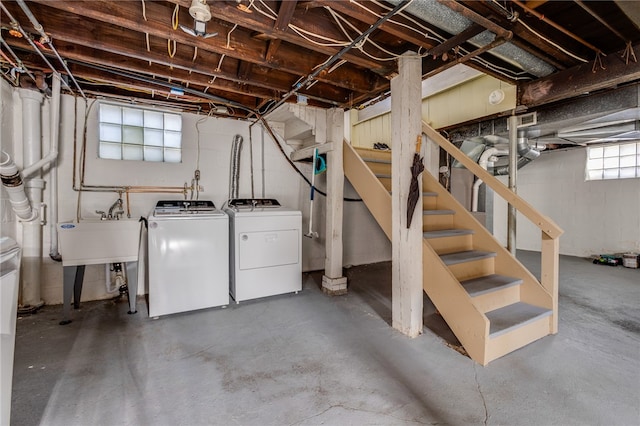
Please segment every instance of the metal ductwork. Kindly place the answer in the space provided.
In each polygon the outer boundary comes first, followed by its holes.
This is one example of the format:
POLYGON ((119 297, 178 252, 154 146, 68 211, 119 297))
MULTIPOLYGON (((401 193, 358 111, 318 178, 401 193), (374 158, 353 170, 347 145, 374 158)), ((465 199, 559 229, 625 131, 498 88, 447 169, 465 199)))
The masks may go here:
MULTIPOLYGON (((528 164, 540 156, 540 152, 532 148, 528 143, 528 139, 525 135, 525 132, 521 130, 518 131, 517 147, 517 151, 519 156, 516 167, 519 169, 524 166, 528 164)), ((509 166, 502 166, 504 167, 493 168, 493 175, 509 175, 509 166)))
MULTIPOLYGON (((453 35, 457 35, 472 25, 472 21, 435 0, 417 0, 412 2, 406 7, 405 11, 453 35)), ((555 71, 554 67, 511 43, 507 42, 492 49, 488 52, 504 61, 512 64, 537 77, 543 77, 551 74, 555 71)), ((469 40, 469 43, 479 48, 486 46, 496 39, 496 33, 485 31, 469 40)), ((397 5, 401 0, 387 0, 392 4, 397 5)))

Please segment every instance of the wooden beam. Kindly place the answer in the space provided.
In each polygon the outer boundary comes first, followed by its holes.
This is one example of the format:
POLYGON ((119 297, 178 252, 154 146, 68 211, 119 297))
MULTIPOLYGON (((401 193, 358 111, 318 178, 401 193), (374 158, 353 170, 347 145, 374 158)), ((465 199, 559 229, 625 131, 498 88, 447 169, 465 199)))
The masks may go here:
MULTIPOLYGON (((184 83, 194 84, 218 90, 244 95, 254 96, 260 98, 279 98, 282 89, 272 84, 268 85, 261 85, 247 84, 247 82, 232 81, 223 73, 217 74, 214 80, 212 74, 206 75, 200 72, 190 72, 178 67, 171 68, 160 64, 155 64, 150 68, 148 61, 106 52, 100 52, 99 56, 101 65, 116 69, 168 79, 173 79, 184 83)), ((67 60, 89 63, 95 63, 96 57, 96 50, 88 47, 57 40, 55 46, 59 53, 67 60)), ((31 51, 29 44, 22 39, 9 39, 10 46, 31 51)), ((25 64, 38 63, 40 57, 33 53, 31 54, 20 55, 25 64)))
POLYGON ((485 30, 485 28, 478 24, 472 24, 467 28, 460 33, 450 38, 444 42, 436 46, 427 52, 432 56, 438 56, 466 42, 471 38, 479 34, 485 30))
MULTIPOLYGON (((315 3, 329 7, 333 10, 341 14, 370 25, 378 21, 379 17, 387 13, 388 10, 372 2, 362 2, 371 12, 354 5, 350 2, 329 0, 322 0, 315 3)), ((437 43, 426 37, 424 33, 409 30, 407 27, 412 28, 416 26, 408 19, 400 15, 395 15, 392 20, 387 21, 378 27, 380 30, 413 44, 428 50, 437 45, 437 43)), ((432 28, 437 33, 442 33, 438 28, 432 28)))
MULTIPOLYGON (((628 64, 622 57, 622 52, 601 57, 601 63, 586 63, 531 82, 522 83, 518 85, 518 105, 529 107, 539 106, 553 102, 568 99, 599 90, 613 88, 619 85, 640 79, 640 62, 629 61, 628 64)), ((636 52, 640 52, 640 42, 632 47, 636 52)))
MULTIPOLYGON (((280 2, 280 7, 277 19, 274 25, 274 30, 284 32, 286 32, 292 17, 296 9, 297 0, 292 0, 288 1, 280 2)), ((277 38, 269 41, 266 56, 266 60, 269 62, 273 62, 277 51, 281 43, 281 39, 277 38)))
MULTIPOLYGON (((328 55, 333 55, 339 52, 340 48, 325 46, 321 43, 313 43, 292 32, 279 31, 273 28, 272 20, 258 13, 246 13, 241 11, 233 5, 221 1, 210 4, 214 16, 219 19, 272 36, 297 46, 328 55)), ((348 62, 385 77, 395 70, 393 64, 382 65, 377 61, 371 59, 353 50, 342 57, 348 62)), ((329 28, 333 31, 334 27, 322 27, 307 16, 302 20, 293 16, 290 23, 308 30, 309 25, 314 25, 312 32, 334 39, 340 36, 337 32, 328 33, 329 28)), ((185 8, 190 6, 192 0, 168 0, 169 2, 180 5, 185 8)), ((299 57, 299 49, 293 49, 298 51, 299 57)))
POLYGON ((333 108, 327 111, 326 117, 328 142, 336 147, 327 153, 327 187, 325 229, 325 269, 322 284, 323 292, 334 295, 345 294, 347 290, 347 278, 343 276, 343 204, 344 178, 342 141, 344 137, 344 113, 342 109, 333 108))
MULTIPOLYGON (((146 2, 146 14, 148 21, 143 20, 138 2, 121 1, 115 2, 97 1, 85 2, 58 0, 53 2, 45 0, 34 0, 36 4, 30 5, 31 9, 54 40, 58 39, 81 44, 116 53, 121 49, 125 52, 135 51, 140 59, 141 46, 145 46, 145 33, 163 40, 176 40, 180 52, 188 45, 193 56, 193 47, 198 47, 200 57, 213 54, 224 55, 226 59, 244 60, 270 69, 270 77, 274 78, 283 72, 296 76, 305 75, 320 63, 326 60, 326 56, 311 51, 301 54, 300 49, 287 43, 278 48, 278 57, 269 62, 265 57, 267 49, 266 42, 257 39, 245 31, 232 31, 231 38, 234 42, 230 49, 226 47, 226 37, 232 28, 219 24, 212 20, 208 25, 208 31, 218 31, 221 36, 205 39, 193 37, 179 30, 172 30, 169 21, 172 11, 160 2, 146 2), (72 13, 73 27, 69 26, 70 19, 68 15, 56 13, 55 9, 72 13), (103 25, 101 21, 111 25, 103 25)), ((326 74, 318 76, 318 81, 362 93, 366 93, 379 84, 383 84, 386 80, 368 71, 346 64, 333 71, 331 75, 326 74)), ((192 22, 186 10, 181 12, 181 22, 192 22)), ((6 4, 13 12, 19 12, 16 5, 6 4)), ((158 51, 165 53, 168 50, 164 47, 158 51)), ((158 63, 155 58, 143 58, 158 63)), ((269 29, 269 33, 273 35, 275 30, 269 29)), ((243 15, 249 15, 238 11, 243 15)))
POLYGON ((392 327, 411 337, 415 337, 422 333, 423 323, 423 274, 422 257, 423 233, 421 208, 422 204, 422 181, 418 179, 418 198, 410 227, 407 216, 409 208, 407 200, 412 176, 411 169, 418 139, 421 139, 421 58, 413 53, 407 53, 399 58, 399 75, 391 81, 391 125, 393 146, 392 153, 392 327))
POLYGON ((287 1, 282 1, 278 12, 278 16, 275 23, 274 28, 276 31, 286 32, 296 9, 297 4, 297 0, 289 0, 287 1))

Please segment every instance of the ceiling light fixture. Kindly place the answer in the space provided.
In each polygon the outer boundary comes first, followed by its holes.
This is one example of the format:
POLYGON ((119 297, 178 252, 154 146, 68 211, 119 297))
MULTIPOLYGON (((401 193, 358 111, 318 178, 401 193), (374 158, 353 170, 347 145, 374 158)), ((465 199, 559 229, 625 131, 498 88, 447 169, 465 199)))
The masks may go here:
POLYGON ((212 15, 210 9, 205 0, 193 0, 189 9, 190 14, 194 19, 194 27, 193 29, 180 25, 180 28, 185 32, 196 37, 199 36, 205 38, 213 37, 219 34, 217 32, 211 33, 206 33, 206 23, 211 20, 212 15))

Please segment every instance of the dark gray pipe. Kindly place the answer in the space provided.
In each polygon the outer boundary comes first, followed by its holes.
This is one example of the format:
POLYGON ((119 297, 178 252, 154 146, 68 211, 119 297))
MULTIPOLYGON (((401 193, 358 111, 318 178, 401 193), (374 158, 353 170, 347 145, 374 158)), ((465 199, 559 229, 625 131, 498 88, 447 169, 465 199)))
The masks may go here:
POLYGON ((231 151, 230 173, 230 177, 229 200, 236 199, 238 198, 239 188, 240 161, 241 157, 243 139, 242 135, 235 135, 233 141, 231 151))

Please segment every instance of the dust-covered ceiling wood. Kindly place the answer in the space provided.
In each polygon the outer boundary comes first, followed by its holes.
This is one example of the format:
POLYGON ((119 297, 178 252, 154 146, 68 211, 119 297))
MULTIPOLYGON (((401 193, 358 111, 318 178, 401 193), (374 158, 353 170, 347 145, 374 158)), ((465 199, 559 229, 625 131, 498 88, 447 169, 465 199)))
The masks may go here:
POLYGON ((305 102, 314 106, 347 108, 361 106, 384 95, 397 71, 397 57, 409 51, 422 56, 424 78, 430 77, 461 62, 519 87, 519 104, 526 106, 538 105, 638 81, 640 74, 636 53, 640 54, 639 6, 637 2, 587 1, 465 1, 431 0, 350 1, 186 0, 154 1, 150 0, 88 1, 50 0, 14 1, 2 0, 0 62, 3 77, 16 86, 45 86, 53 69, 66 76, 67 92, 176 106, 188 111, 250 118, 267 113, 282 102, 305 102))

